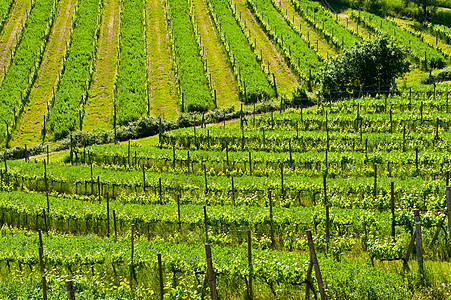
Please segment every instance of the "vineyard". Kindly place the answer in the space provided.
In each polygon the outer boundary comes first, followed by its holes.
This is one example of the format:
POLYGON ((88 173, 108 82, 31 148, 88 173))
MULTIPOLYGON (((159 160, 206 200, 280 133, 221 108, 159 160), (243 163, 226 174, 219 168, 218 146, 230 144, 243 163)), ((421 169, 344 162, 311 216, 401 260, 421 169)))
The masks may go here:
MULTIPOLYGON (((232 1, 205 0, 199 1, 119 1, 57 0, 48 3, 43 0, 24 1, 6 0, 0 2, 0 102, 0 144, 7 148, 61 140, 76 132, 108 131, 120 126, 125 126, 146 117, 176 120, 192 114, 231 109, 238 110, 241 104, 252 107, 253 103, 284 102, 289 104, 299 89, 309 90, 311 99, 318 98, 321 68, 334 56, 353 46, 356 42, 373 39, 380 35, 389 35, 407 48, 412 72, 398 82, 415 89, 419 83, 418 76, 441 72, 448 64, 451 53, 449 26, 429 23, 419 26, 398 18, 384 17, 351 9, 341 12, 313 1, 242 0, 232 1)), ((448 76, 446 69, 439 79, 448 76)))
POLYGON ((28 297, 40 297, 43 291, 41 276, 45 274, 47 295, 53 299, 64 297, 64 280, 72 279, 77 299, 86 299, 94 295, 101 298, 215 298, 240 299, 246 298, 271 299, 303 298, 309 293, 318 297, 362 299, 370 295, 376 299, 448 298, 449 247, 448 214, 451 193, 446 196, 445 187, 449 185, 450 144, 449 93, 443 90, 434 93, 414 92, 368 98, 364 97, 337 102, 325 101, 312 108, 283 109, 264 114, 242 114, 239 121, 200 125, 169 131, 161 130, 159 136, 113 144, 83 146, 74 140, 68 150, 52 153, 52 148, 35 158, 23 151, 21 159, 11 161, 5 151, 1 169, 0 216, 1 228, 0 266, 2 281, 0 292, 3 298, 12 298, 19 293, 28 297), (311 262, 314 256, 318 272, 313 273, 311 262), (31 278, 31 283, 22 279, 25 275, 31 278))
POLYGON ((449 26, 430 23, 414 26, 413 22, 392 16, 384 17, 355 9, 335 10, 325 2, 286 0, 0 0, 0 267, 0 299, 284 299, 450 299, 451 213, 450 165, 451 119, 449 69, 451 50, 449 26), (321 91, 321 73, 331 58, 352 48, 355 43, 367 40, 373 41, 381 35, 389 36, 404 46, 411 70, 388 87, 378 82, 347 93, 351 98, 333 99, 344 91, 321 91))

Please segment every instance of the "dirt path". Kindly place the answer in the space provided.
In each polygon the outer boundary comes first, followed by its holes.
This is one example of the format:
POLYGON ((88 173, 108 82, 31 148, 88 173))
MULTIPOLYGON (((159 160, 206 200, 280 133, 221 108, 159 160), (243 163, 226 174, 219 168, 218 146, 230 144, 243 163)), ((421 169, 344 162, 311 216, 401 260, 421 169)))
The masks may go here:
POLYGON ((22 29, 22 23, 25 27, 27 16, 27 12, 29 12, 31 7, 31 0, 17 0, 14 5, 11 12, 10 16, 5 25, 3 31, 2 35, 0 38, 0 79, 3 80, 5 73, 4 71, 9 67, 11 60, 11 51, 15 46, 17 42, 17 35, 19 35, 22 29))
POLYGON ((226 53, 221 46, 222 43, 215 29, 213 22, 210 17, 206 1, 210 0, 193 0, 194 14, 196 17, 196 24, 198 27, 200 37, 201 35, 202 45, 205 50, 205 55, 207 59, 208 72, 211 73, 213 89, 217 89, 217 103, 218 107, 228 107, 233 104, 238 105, 240 103, 237 89, 232 71, 227 59, 226 53))
POLYGON ((104 0, 102 23, 100 30, 99 42, 96 67, 94 71, 94 76, 88 99, 85 105, 85 113, 83 121, 83 131, 91 131, 95 129, 111 129, 113 126, 111 119, 113 114, 114 96, 114 87, 116 75, 116 67, 118 50, 120 15, 120 0, 104 0))
POLYGON ((178 98, 175 89, 176 85, 174 81, 174 73, 172 69, 172 60, 171 47, 166 19, 166 13, 164 0, 147 0, 146 5, 147 28, 146 29, 147 38, 149 83, 150 103, 151 115, 156 116, 161 116, 167 119, 173 119, 179 115, 178 102, 178 98))
POLYGON ((66 52, 66 44, 69 40, 73 14, 77 0, 61 0, 60 4, 60 8, 55 20, 43 58, 41 66, 38 72, 38 76, 30 92, 28 103, 23 112, 20 124, 19 129, 14 137, 13 145, 36 144, 42 139, 41 132, 43 128, 43 118, 47 113, 47 102, 51 100, 54 87, 63 64, 63 59, 66 52))
POLYGON ((269 61, 270 71, 275 74, 278 90, 283 93, 290 95, 294 86, 299 85, 299 82, 296 76, 288 66, 283 57, 277 50, 274 44, 269 39, 261 28, 251 12, 247 7, 246 0, 236 0, 235 2, 237 6, 237 12, 242 14, 242 18, 246 21, 247 28, 251 30, 251 37, 255 39, 258 48, 262 49, 263 59, 266 66, 269 61))

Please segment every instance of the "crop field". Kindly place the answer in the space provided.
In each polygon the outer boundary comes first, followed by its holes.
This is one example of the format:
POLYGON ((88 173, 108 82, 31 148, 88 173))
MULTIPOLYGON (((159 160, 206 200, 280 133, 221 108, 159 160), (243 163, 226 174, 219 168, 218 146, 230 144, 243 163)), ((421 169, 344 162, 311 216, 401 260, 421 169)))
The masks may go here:
POLYGON ((339 12, 316 1, 279 0, 0 0, 0 259, 0 299, 415 299, 451 299, 451 188, 451 114, 449 70, 451 44, 449 27, 426 23, 416 28, 413 22, 396 17, 385 17, 349 8, 339 12), (377 83, 350 98, 334 99, 321 91, 321 69, 334 56, 350 49, 355 43, 386 34, 408 48, 409 74, 396 80, 398 87, 388 88, 377 83), (441 76, 439 81, 427 84, 424 79, 441 76))
POLYGON ((445 189, 449 185, 450 145, 449 92, 440 89, 435 95, 422 92, 320 103, 316 107, 284 110, 258 115, 241 115, 241 121, 197 126, 163 132, 154 137, 115 144, 75 146, 61 153, 49 153, 33 158, 11 160, 4 156, 1 169, 0 218, 1 225, 0 269, 2 298, 13 298, 14 292, 37 298, 42 292, 41 275, 47 276, 49 297, 57 299, 66 279, 73 279, 77 299, 86 299, 95 294, 102 298, 155 298, 163 297, 213 298, 212 291, 227 299, 272 299, 305 298, 306 286, 312 286, 311 295, 324 291, 326 298, 365 298, 369 293, 378 299, 430 298, 431 293, 444 300, 450 295, 442 287, 451 285, 446 275, 449 269, 448 218, 445 189), (312 252, 306 230, 312 235, 320 273, 308 271, 312 252), (215 285, 209 285, 206 255, 206 244, 210 247, 215 285), (413 250, 408 247, 412 236, 423 242, 413 250), (32 289, 21 279, 25 275, 31 278, 32 289), (415 222, 414 211, 421 217, 415 222))
POLYGON ((421 76, 431 70, 437 72, 448 65, 450 53, 449 26, 426 23, 422 28, 415 27, 410 21, 397 18, 385 18, 365 12, 348 9, 339 12, 313 1, 242 0, 230 1, 209 0, 199 1, 118 1, 56 0, 49 4, 43 0, 25 1, 5 0, 0 2, 0 99, 0 144, 7 147, 30 145, 61 140, 76 132, 98 132, 129 124, 146 116, 175 121, 184 114, 213 111, 217 109, 239 109, 240 104, 252 106, 254 102, 283 101, 292 97, 294 89, 305 87, 312 91, 319 89, 317 73, 328 60, 359 41, 371 39, 380 34, 387 34, 410 49, 411 72, 407 77, 407 85, 416 87, 421 76))

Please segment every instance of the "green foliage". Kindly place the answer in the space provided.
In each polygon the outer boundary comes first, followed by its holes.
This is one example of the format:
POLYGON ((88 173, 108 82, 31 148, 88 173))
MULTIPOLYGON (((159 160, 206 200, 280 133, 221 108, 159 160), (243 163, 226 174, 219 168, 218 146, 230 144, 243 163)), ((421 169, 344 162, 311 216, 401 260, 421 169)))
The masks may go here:
POLYGON ((198 112, 207 111, 213 103, 213 100, 201 58, 198 45, 196 41, 195 34, 189 15, 190 7, 188 1, 182 0, 169 0, 170 14, 170 23, 172 30, 172 35, 175 58, 176 72, 179 82, 179 87, 178 91, 181 99, 183 92, 184 110, 190 112, 198 112))
POLYGON ((72 131, 79 127, 79 110, 83 110, 84 104, 87 98, 89 87, 91 83, 96 54, 102 8, 100 0, 80 0, 76 14, 74 27, 70 47, 66 55, 67 57, 52 105, 49 121, 50 127, 54 134, 56 139, 60 139, 66 136, 72 131))
POLYGON ((118 63, 118 72, 116 81, 117 95, 117 124, 124 125, 141 117, 147 110, 146 81, 146 64, 144 27, 144 13, 145 1, 141 0, 128 0, 126 1, 121 1, 122 5, 121 16, 121 26, 118 63))
POLYGON ((293 69, 297 72, 299 76, 305 80, 308 80, 308 75, 310 70, 314 76, 317 70, 324 64, 321 58, 299 34, 299 32, 292 28, 273 5, 270 0, 257 0, 255 1, 248 1, 251 8, 269 36, 279 46, 291 67, 293 69))
POLYGON ((1 135, 0 139, 4 139, 6 135, 6 122, 10 125, 9 129, 11 134, 12 127, 16 125, 15 120, 20 114, 27 99, 30 90, 38 71, 52 24, 55 18, 56 4, 55 0, 46 0, 35 3, 29 13, 29 17, 24 25, 24 29, 19 43, 14 51, 11 64, 8 69, 2 84, 0 91, 0 129, 1 135), (16 113, 14 116, 13 109, 16 113))
POLYGON ((358 91, 362 85, 368 87, 372 87, 379 83, 384 86, 390 86, 393 79, 402 75, 408 71, 409 64, 406 60, 406 54, 403 48, 389 38, 383 37, 378 37, 373 40, 361 42, 346 50, 341 54, 334 57, 323 68, 321 74, 322 90, 327 93, 348 91, 349 92, 358 91))
POLYGON ((336 17, 330 11, 326 9, 318 3, 313 1, 307 1, 291 0, 297 12, 301 14, 307 21, 310 25, 314 27, 317 31, 321 32, 325 39, 339 49, 352 47, 351 46, 355 43, 361 40, 359 37, 353 34, 336 21, 336 17))
POLYGON ((390 36, 397 40, 398 43, 407 47, 411 50, 409 54, 421 69, 436 68, 443 68, 446 64, 447 55, 439 48, 435 49, 430 45, 429 45, 420 38, 411 33, 406 30, 399 27, 394 23, 389 20, 380 17, 376 15, 365 12, 360 12, 360 17, 357 13, 353 12, 351 17, 360 23, 378 34, 390 36))

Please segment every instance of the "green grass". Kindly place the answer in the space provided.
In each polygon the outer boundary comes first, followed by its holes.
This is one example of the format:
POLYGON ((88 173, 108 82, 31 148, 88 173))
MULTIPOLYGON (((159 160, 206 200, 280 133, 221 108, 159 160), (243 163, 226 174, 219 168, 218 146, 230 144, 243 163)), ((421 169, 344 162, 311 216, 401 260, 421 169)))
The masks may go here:
POLYGON ((55 23, 50 34, 47 46, 43 56, 43 61, 40 68, 35 82, 30 92, 28 102, 20 122, 20 126, 12 142, 13 145, 21 145, 26 144, 31 145, 42 141, 43 120, 47 113, 47 103, 51 103, 53 93, 58 77, 58 73, 62 70, 64 57, 67 51, 66 46, 70 41, 72 23, 71 19, 74 14, 74 10, 77 0, 61 0, 59 12, 56 18, 55 23))
POLYGON ((116 76, 116 67, 118 55, 118 50, 120 14, 120 0, 104 0, 102 22, 100 29, 99 43, 97 56, 96 67, 94 73, 93 81, 85 107, 85 114, 83 120, 83 131, 89 131, 111 129, 113 126, 113 114, 114 92, 116 76))
POLYGON ((236 85, 232 69, 227 59, 227 54, 221 43, 220 37, 216 31, 213 23, 208 12, 207 0, 193 0, 193 6, 195 19, 196 23, 192 23, 200 30, 196 34, 201 37, 201 44, 205 51, 205 57, 207 61, 208 73, 211 74, 212 88, 216 90, 217 94, 217 106, 221 108, 228 107, 232 105, 239 106, 239 91, 236 85))
POLYGON ((169 29, 165 15, 167 13, 165 0, 147 0, 146 3, 146 32, 148 68, 149 83, 149 91, 151 115, 156 116, 160 116, 166 119, 174 119, 180 114, 178 103, 178 99, 176 91, 175 73, 172 67, 171 43, 169 35, 169 29))

